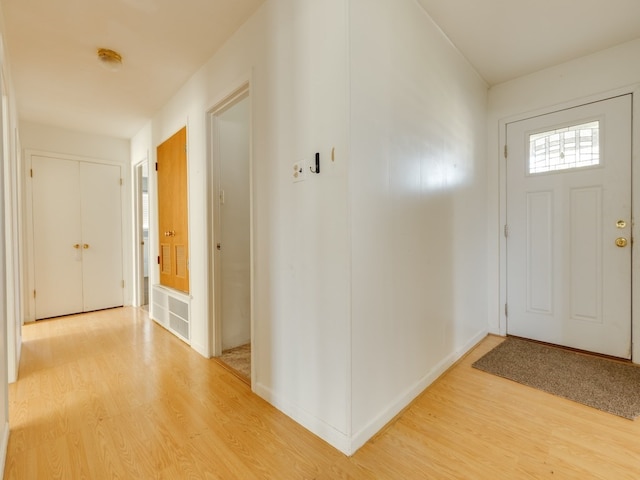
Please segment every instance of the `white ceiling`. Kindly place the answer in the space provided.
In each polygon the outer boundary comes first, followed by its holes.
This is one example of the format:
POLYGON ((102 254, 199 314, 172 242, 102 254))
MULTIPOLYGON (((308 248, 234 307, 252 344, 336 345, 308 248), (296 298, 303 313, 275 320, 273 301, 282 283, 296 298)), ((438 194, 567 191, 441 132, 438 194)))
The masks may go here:
POLYGON ((596 52, 640 37, 640 0, 418 0, 429 14, 489 85, 495 85, 541 69, 596 52))
MULTIPOLYGON (((20 116, 24 120, 124 138, 133 136, 185 82, 259 6, 262 0, 0 0, 5 19, 6 41, 20 116), (123 55, 123 68, 118 72, 105 71, 96 61, 96 50, 99 46, 116 50, 123 55)), ((540 69, 607 48, 640 37, 640 0, 418 0, 450 39, 491 86, 540 69)))
POLYGON ((21 119, 123 138, 131 138, 186 81, 239 27, 264 0, 1 0, 11 72, 21 119), (106 71, 98 62, 96 52, 100 47, 116 50, 123 56, 123 66, 119 72, 106 71))

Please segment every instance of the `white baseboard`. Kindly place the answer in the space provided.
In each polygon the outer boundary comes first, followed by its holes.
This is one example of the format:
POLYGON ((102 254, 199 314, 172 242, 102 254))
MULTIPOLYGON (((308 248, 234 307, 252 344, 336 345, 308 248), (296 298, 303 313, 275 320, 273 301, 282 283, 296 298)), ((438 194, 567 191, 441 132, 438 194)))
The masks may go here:
POLYGON ((307 412, 283 400, 270 389, 260 384, 254 385, 254 392, 279 410, 338 450, 349 456, 349 439, 347 435, 307 412))
POLYGON ((429 386, 457 361, 461 358, 483 339, 487 336, 487 331, 483 330, 474 336, 464 345, 446 357, 433 368, 428 373, 412 386, 396 397, 396 399, 374 419, 358 432, 352 436, 348 450, 348 455, 352 455, 387 424, 429 386))
POLYGON ((446 357, 440 362, 427 374, 409 388, 396 397, 394 401, 375 418, 362 429, 350 438, 347 434, 338 430, 305 411, 285 401, 264 385, 258 384, 254 385, 254 392, 279 410, 316 435, 346 455, 352 455, 397 415, 430 385, 483 339, 489 333, 484 330, 474 336, 464 345, 446 357))
POLYGON ((10 430, 8 422, 4 426, 4 430, 2 433, 0 448, 0 472, 4 472, 5 468, 7 453, 10 430))

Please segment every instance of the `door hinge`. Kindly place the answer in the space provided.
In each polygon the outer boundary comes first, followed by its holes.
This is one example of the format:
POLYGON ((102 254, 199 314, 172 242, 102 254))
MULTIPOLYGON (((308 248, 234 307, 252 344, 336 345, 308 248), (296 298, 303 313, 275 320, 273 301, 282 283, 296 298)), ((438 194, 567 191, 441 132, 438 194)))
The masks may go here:
POLYGON ((506 159, 508 156, 508 148, 506 143, 504 146, 504 158, 506 159))
POLYGON ((33 295, 34 300, 36 297, 36 291, 34 288, 33 295))
POLYGON ((185 153, 187 153, 187 144, 185 144, 184 149, 185 153))
POLYGON ((121 178, 120 177, 119 182, 120 186, 123 186, 123 179, 121 178))
POLYGON ((158 171, 158 162, 155 162, 155 171, 158 171))
POLYGON ((508 305, 506 302, 504 308, 505 317, 509 316, 508 315, 508 305))
POLYGON ((33 178, 33 169, 30 169, 30 177, 33 178))
POLYGON ((123 279, 121 282, 121 286, 124 290, 125 286, 125 282, 123 279))
POLYGON ((157 264, 160 265, 160 256, 157 256, 157 264))
POLYGON ((505 224, 504 227, 504 237, 507 238, 508 238, 509 234, 509 229, 508 224, 505 224))

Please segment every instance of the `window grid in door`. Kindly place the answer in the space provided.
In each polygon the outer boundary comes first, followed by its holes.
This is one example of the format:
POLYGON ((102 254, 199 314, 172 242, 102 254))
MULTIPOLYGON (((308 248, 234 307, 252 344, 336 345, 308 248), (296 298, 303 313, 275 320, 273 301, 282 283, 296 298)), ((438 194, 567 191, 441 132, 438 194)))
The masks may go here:
POLYGON ((537 174, 570 169, 600 165, 600 120, 595 120, 586 123, 576 124, 528 135, 528 174, 537 174))

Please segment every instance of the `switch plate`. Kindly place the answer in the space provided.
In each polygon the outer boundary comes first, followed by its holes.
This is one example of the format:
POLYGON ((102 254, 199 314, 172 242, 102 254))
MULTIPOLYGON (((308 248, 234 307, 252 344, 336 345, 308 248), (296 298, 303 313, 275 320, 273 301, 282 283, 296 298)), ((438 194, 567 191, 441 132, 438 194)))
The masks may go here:
POLYGON ((293 182, 298 182, 306 180, 306 168, 307 162, 305 159, 301 159, 293 164, 291 173, 293 182))

